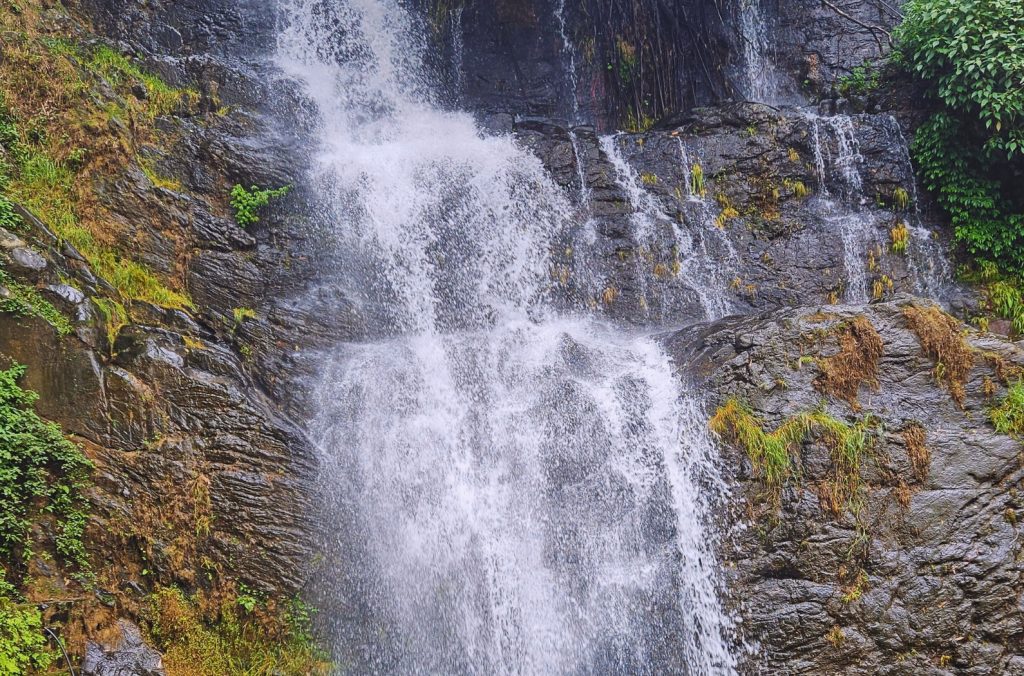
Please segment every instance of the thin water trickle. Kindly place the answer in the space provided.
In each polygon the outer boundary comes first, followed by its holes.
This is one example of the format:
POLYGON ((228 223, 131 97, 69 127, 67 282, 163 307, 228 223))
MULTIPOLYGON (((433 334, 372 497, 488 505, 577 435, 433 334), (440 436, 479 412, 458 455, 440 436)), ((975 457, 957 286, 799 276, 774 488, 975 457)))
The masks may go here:
POLYGON ((738 0, 739 32, 743 50, 743 71, 746 99, 753 102, 772 104, 779 103, 781 96, 780 77, 772 59, 771 41, 768 34, 768 25, 761 6, 761 0, 738 0))
MULTIPOLYGON (((380 317, 386 340, 340 347, 325 358, 314 429, 321 451, 323 506, 320 531, 330 557, 317 590, 338 661, 358 673, 544 674, 733 673, 737 664, 726 640, 732 624, 719 603, 713 508, 723 491, 701 405, 682 385, 661 345, 646 336, 626 332, 595 316, 560 316, 550 298, 550 251, 561 234, 571 232, 575 211, 536 158, 508 137, 487 136, 468 115, 441 111, 419 65, 424 41, 398 0, 282 0, 279 66, 302 85, 318 112, 320 153, 311 171, 337 244, 339 267, 360 286, 367 316, 380 317)), ((648 212, 656 204, 641 191, 634 196, 648 212)))
MULTIPOLYGON (((703 237, 696 245, 693 237, 665 212, 659 200, 643 187, 641 177, 624 156, 619 145, 619 139, 627 137, 609 135, 599 138, 600 148, 614 168, 616 183, 625 193, 632 211, 633 236, 642 253, 666 248, 674 250, 678 262, 676 276, 696 295, 704 319, 714 319, 726 316, 731 307, 723 291, 725 287, 714 270, 709 269, 712 258, 705 249, 703 237), (666 246, 660 246, 659 233, 663 229, 670 233, 666 246)), ((634 258, 639 266, 636 273, 644 296, 654 295, 643 267, 645 258, 641 255, 634 258)), ((661 302, 661 298, 647 299, 654 300, 661 302)))

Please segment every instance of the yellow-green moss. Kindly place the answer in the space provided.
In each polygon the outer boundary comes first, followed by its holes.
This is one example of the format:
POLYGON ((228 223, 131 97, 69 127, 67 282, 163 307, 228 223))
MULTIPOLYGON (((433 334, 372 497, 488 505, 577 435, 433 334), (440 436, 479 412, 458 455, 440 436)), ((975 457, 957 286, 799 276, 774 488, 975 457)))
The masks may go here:
POLYGON ((246 593, 224 600, 213 618, 203 617, 196 600, 187 598, 178 588, 165 587, 159 589, 149 597, 145 612, 150 638, 162 652, 167 676, 222 676, 228 674, 245 674, 249 676, 293 676, 326 675, 332 669, 326 655, 316 644, 310 633, 310 609, 296 600, 278 610, 257 595, 246 593))
POLYGON ((745 451, 759 477, 766 485, 773 500, 777 500, 782 486, 797 474, 793 458, 801 443, 814 435, 830 448, 833 467, 833 474, 827 486, 827 495, 819 493, 825 506, 836 513, 848 509, 857 514, 860 509, 861 467, 864 457, 871 445, 871 431, 878 423, 869 415, 851 426, 820 410, 798 413, 788 418, 773 432, 766 432, 762 421, 734 397, 720 407, 710 422, 711 429, 725 441, 745 451))

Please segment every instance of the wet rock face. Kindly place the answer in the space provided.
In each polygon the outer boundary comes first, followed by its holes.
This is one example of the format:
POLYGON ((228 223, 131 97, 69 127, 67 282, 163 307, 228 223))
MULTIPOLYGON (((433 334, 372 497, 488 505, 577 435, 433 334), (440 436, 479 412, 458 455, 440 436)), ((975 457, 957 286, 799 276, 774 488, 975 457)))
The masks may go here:
POLYGON ((578 230, 556 251, 557 267, 571 272, 559 281, 567 297, 578 303, 603 305, 610 315, 635 323, 677 323, 777 307, 825 302, 879 300, 900 292, 941 292, 943 251, 913 211, 915 180, 899 124, 888 115, 821 118, 793 109, 777 109, 754 104, 701 109, 666 122, 662 131, 601 137, 588 128, 567 129, 535 123, 520 123, 515 130, 579 204, 578 230), (908 239, 905 249, 893 243, 905 227, 908 239), (597 250, 591 260, 580 260, 576 250, 597 250))
POLYGON ((446 82, 452 102, 477 112, 486 126, 506 131, 515 119, 526 117, 594 124, 600 129, 639 127, 671 113, 731 96, 734 88, 726 67, 734 36, 727 27, 723 14, 712 3, 692 1, 666 3, 656 0, 638 0, 627 5, 596 0, 518 0, 447 2, 436 0, 418 0, 436 47, 435 68, 446 82))
POLYGON ((120 621, 121 638, 116 646, 102 646, 96 643, 89 643, 81 668, 81 675, 86 676, 163 676, 164 672, 161 655, 143 642, 140 630, 132 622, 120 621))
POLYGON ((772 57, 778 68, 790 78, 792 90, 812 95, 828 94, 837 81, 857 67, 866 64, 875 65, 888 55, 892 48, 891 31, 900 22, 899 3, 886 0, 863 0, 856 2, 821 2, 817 0, 771 0, 764 3, 766 16, 769 20, 770 42, 773 46, 772 57))
POLYGON ((864 485, 862 512, 834 514, 824 500, 834 467, 827 441, 813 435, 797 449, 794 478, 783 488, 777 508, 766 502, 766 489, 744 452, 724 443, 722 449, 735 486, 733 529, 724 553, 733 608, 744 619, 739 633, 759 647, 746 663, 749 673, 952 673, 997 674, 1024 673, 1020 649, 1024 635, 1024 615, 1019 592, 1022 584, 1021 491, 1024 473, 1019 442, 996 432, 987 421, 987 409, 1006 392, 1007 374, 1024 365, 1024 354, 1015 343, 971 331, 966 340, 975 353, 962 409, 935 379, 934 363, 907 322, 906 308, 929 303, 907 298, 880 305, 788 309, 680 333, 669 340, 670 350, 689 375, 711 394, 711 412, 731 397, 744 402, 770 432, 794 414, 820 408, 850 425, 872 415, 872 445, 860 464, 864 485), (866 382, 859 390, 859 410, 821 392, 817 359, 837 354, 843 328, 859 317, 868 320, 883 340, 876 387, 866 382), (923 429, 923 454, 907 430, 923 429))

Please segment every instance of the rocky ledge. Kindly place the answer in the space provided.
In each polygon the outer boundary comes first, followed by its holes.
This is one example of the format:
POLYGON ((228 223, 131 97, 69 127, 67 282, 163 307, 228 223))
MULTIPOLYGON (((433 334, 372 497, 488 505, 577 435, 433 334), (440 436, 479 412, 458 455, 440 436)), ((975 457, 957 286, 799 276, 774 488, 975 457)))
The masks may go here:
POLYGON ((949 674, 1024 674, 1024 614, 1021 511, 1024 462, 1020 441, 1019 379, 1024 370, 1024 354, 1017 343, 965 327, 924 300, 902 297, 883 304, 792 309, 728 320, 674 334, 667 343, 687 377, 710 397, 713 428, 721 434, 724 470, 732 484, 732 530, 723 549, 732 604, 740 618, 739 634, 751 647, 746 666, 750 673, 949 674), (773 448, 786 452, 785 461, 772 456, 773 448))

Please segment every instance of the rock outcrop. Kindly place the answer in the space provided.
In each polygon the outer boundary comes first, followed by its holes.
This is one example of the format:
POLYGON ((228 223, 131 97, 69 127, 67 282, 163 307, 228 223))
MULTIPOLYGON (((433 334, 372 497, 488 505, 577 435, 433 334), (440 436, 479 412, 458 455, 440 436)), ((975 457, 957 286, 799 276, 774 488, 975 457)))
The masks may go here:
MULTIPOLYGON (((776 497, 740 444, 723 443, 724 463, 734 485, 731 535, 724 549, 730 595, 737 614, 744 619, 738 633, 750 643, 747 671, 785 673, 917 674, 921 673, 1024 674, 1024 602, 1022 598, 1021 490, 1024 473, 1020 441, 994 430, 988 415, 1023 371, 1024 355, 1017 344, 986 333, 968 331, 936 310, 914 316, 931 302, 905 297, 879 305, 807 307, 727 320, 673 335, 667 343, 693 385, 709 393, 710 413, 730 400, 742 402, 767 434, 801 412, 822 411, 849 426, 864 423, 868 439, 856 468, 858 485, 846 504, 835 505, 836 483, 843 480, 828 433, 813 429, 792 450, 792 473, 776 497), (862 366, 849 402, 832 394, 822 378, 824 361, 864 348, 856 341, 843 342, 854 322, 866 322, 882 341, 876 376, 862 366), (972 363, 963 370, 963 403, 958 403, 957 382, 932 351, 936 340, 961 343, 972 363)), ((941 357, 951 361, 952 346, 941 357)))

